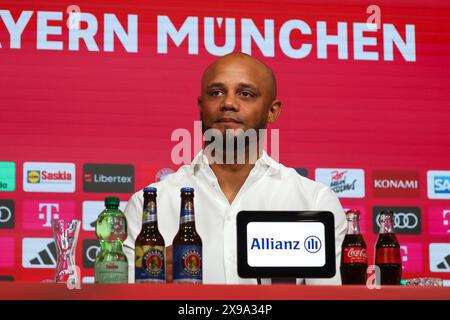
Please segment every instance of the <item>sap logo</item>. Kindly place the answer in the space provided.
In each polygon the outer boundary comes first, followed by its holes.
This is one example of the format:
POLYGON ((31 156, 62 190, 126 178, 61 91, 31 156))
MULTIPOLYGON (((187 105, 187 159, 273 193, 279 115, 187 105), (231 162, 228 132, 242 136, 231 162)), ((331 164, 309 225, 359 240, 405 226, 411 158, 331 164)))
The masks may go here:
POLYGON ((439 176, 434 178, 434 182, 435 190, 436 193, 450 193, 450 177, 439 176))
POLYGON ((433 199, 450 199, 450 171, 427 171, 428 194, 428 198, 433 199))
POLYGON ((275 238, 253 238, 250 250, 256 250, 254 249, 261 250, 300 250, 299 245, 300 245, 300 241, 278 241, 273 239, 275 238))

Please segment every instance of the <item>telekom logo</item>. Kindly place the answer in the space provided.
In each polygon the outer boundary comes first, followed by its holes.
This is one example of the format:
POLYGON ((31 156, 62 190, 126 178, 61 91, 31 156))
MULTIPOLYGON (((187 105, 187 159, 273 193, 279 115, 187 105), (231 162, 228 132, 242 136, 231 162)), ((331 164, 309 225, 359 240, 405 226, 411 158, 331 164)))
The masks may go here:
POLYGON ((428 215, 429 223, 428 221, 429 230, 429 234, 437 236, 450 236, 450 206, 445 207, 433 207, 429 208, 428 215))
POLYGON ((51 228, 51 221, 54 219, 74 219, 76 210, 74 201, 36 200, 38 201, 30 200, 26 200, 23 204, 23 228, 29 230, 39 230, 51 228))
POLYGON ((59 211, 60 207, 58 203, 40 203, 39 206, 39 216, 38 214, 39 219, 44 221, 44 223, 41 227, 51 227, 51 220, 54 219, 59 219, 59 211))
POLYGON ((423 272, 423 251, 421 243, 403 243, 400 247, 401 259, 404 272, 423 272))

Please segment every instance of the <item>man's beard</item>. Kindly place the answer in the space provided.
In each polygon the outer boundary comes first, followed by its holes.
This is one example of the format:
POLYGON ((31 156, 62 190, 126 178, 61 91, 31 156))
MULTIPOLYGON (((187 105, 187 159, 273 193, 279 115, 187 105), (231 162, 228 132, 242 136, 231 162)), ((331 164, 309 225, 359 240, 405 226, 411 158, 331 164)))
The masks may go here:
MULTIPOLYGON (((211 126, 207 126, 202 118, 202 131, 204 138, 206 133, 209 129, 214 131, 213 137, 217 136, 221 136, 222 140, 222 148, 221 152, 224 158, 227 153, 232 151, 235 155, 241 152, 252 150, 256 150, 257 153, 261 152, 260 140, 263 140, 261 134, 265 135, 266 133, 267 122, 263 119, 252 128, 244 129, 225 129, 222 131, 211 126)), ((212 138, 212 140, 205 140, 205 146, 211 143, 213 143, 215 138, 212 138)))

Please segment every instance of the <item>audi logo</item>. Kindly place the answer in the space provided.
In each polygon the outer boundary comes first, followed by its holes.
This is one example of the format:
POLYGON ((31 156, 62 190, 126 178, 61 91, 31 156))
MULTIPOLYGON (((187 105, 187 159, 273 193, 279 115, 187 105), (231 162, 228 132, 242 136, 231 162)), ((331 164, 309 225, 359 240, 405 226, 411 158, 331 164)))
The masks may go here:
POLYGON ((10 209, 8 207, 4 206, 0 206, 0 223, 4 223, 8 222, 11 218, 12 217, 12 213, 10 209), (5 216, 4 214, 5 212, 5 216))
POLYGON ((100 247, 96 246, 91 246, 87 248, 86 253, 86 257, 90 262, 94 263, 96 259, 96 257, 99 251, 100 251, 100 247))
MULTIPOLYGON (((394 228, 397 229, 413 229, 417 227, 419 223, 419 219, 417 215, 413 213, 404 213, 400 212, 398 213, 394 213, 394 228)), ((376 223, 379 228, 380 226, 380 215, 379 213, 376 217, 376 223)))

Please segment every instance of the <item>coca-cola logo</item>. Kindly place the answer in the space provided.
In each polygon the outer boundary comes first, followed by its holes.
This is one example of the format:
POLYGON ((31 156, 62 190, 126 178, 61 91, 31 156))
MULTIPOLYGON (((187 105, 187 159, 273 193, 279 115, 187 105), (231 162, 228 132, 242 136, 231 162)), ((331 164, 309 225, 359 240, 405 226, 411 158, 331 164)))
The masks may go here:
POLYGON ((367 259, 367 253, 366 249, 362 248, 350 248, 347 253, 347 256, 350 258, 367 259))

